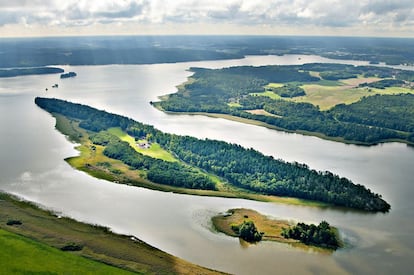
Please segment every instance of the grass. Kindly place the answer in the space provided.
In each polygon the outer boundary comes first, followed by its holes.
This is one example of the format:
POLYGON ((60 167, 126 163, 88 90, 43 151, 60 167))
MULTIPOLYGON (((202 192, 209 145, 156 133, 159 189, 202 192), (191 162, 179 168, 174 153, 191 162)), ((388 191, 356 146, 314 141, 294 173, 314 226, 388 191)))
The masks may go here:
POLYGON ((177 162, 178 160, 170 153, 162 148, 161 147, 158 143, 152 143, 150 147, 150 148, 147 149, 137 146, 137 143, 139 143, 148 142, 145 140, 140 140, 137 142, 135 140, 132 136, 129 135, 120 128, 116 127, 118 128, 112 128, 108 129, 108 132, 118 137, 122 140, 128 142, 130 146, 140 153, 157 159, 161 159, 165 161, 172 162, 177 162))
POLYGON ((15 273, 24 274, 38 273, 45 274, 93 274, 97 273, 114 274, 121 274, 128 273, 113 267, 143 274, 217 274, 217 272, 195 265, 161 251, 131 236, 114 234, 107 228, 78 222, 70 218, 60 217, 49 211, 42 210, 34 205, 17 199, 4 193, 0 193, 0 254, 1 260, 0 273, 10 274, 14 267, 15 273), (69 243, 81 244, 83 249, 76 252, 61 252, 60 249, 69 243), (6 220, 13 219, 22 221, 22 225, 16 226, 6 226, 6 220), (1 270, 7 268, 7 272, 1 272, 1 270))
POLYGON ((281 117, 283 116, 276 115, 268 112, 262 109, 257 109, 253 110, 247 110, 245 111, 252 114, 261 115, 276 117, 281 117))
POLYGON ((349 104, 357 102, 363 97, 371 96, 376 94, 387 95, 406 93, 414 93, 414 90, 408 88, 396 87, 391 87, 383 89, 367 88, 359 88, 347 85, 339 86, 325 86, 314 84, 307 84, 302 86, 306 93, 306 96, 298 97, 290 100, 297 102, 307 102, 320 107, 321 110, 327 110, 339 104, 349 104))
POLYGON ((280 83, 270 83, 266 85, 265 88, 279 88, 284 86, 286 84, 280 83))
POLYGON ((230 236, 237 237, 239 236, 231 229, 232 225, 237 225, 241 224, 245 221, 249 220, 253 221, 259 232, 263 232, 262 241, 274 241, 289 244, 303 249, 326 253, 332 252, 332 250, 304 244, 297 240, 284 238, 281 234, 283 228, 288 228, 294 224, 290 222, 283 220, 272 219, 253 210, 241 208, 239 209, 229 209, 226 213, 215 216, 212 219, 212 224, 216 230, 230 236))
POLYGON ((0 229, 0 257, 2 260, 0 267, 0 273, 5 274, 69 274, 132 274, 134 273, 98 262, 70 253, 63 252, 60 250, 22 236, 0 229))
POLYGON ((282 99, 282 97, 281 96, 277 94, 272 91, 264 91, 266 92, 256 93, 250 93, 250 95, 255 96, 263 96, 270 97, 272 99, 282 99))
POLYGON ((228 106, 234 108, 241 107, 243 106, 239 103, 235 102, 232 102, 227 104, 228 106))
MULTIPOLYGON (((266 96, 275 99, 281 99, 296 102, 305 102, 310 103, 316 106, 319 106, 320 110, 327 110, 339 104, 349 104, 357 102, 363 97, 371 96, 376 94, 387 95, 406 93, 414 93, 414 89, 399 87, 391 87, 383 89, 370 88, 366 87, 360 89, 357 85, 364 83, 369 83, 381 80, 381 78, 373 77, 364 77, 360 76, 356 78, 345 79, 338 81, 321 80, 315 83, 310 83, 301 85, 307 95, 293 98, 283 98, 271 91, 267 91, 260 93, 251 93, 252 96, 266 96)), ((264 87, 267 88, 275 88, 283 86, 283 84, 275 83, 271 83, 264 87)), ((319 74, 314 73, 315 76, 319 76, 319 74)))
POLYGON ((305 102, 310 103, 316 106, 319 106, 320 110, 327 110, 331 108, 336 105, 343 103, 348 104, 353 103, 359 101, 362 97, 368 94, 362 90, 356 89, 349 86, 326 86, 315 84, 307 84, 302 86, 301 86, 305 91, 306 95, 304 96, 294 98, 289 100, 296 102, 305 102))

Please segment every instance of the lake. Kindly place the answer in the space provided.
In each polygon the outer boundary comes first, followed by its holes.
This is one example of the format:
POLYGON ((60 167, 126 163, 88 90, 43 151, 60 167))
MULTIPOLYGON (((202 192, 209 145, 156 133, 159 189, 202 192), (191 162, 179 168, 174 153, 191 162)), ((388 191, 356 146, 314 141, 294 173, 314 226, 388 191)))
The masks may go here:
POLYGON ((312 137, 275 131, 261 127, 201 116, 179 115, 167 115, 153 108, 148 101, 156 101, 158 96, 177 91, 175 87, 192 74, 186 70, 190 67, 218 68, 239 65, 298 64, 313 62, 331 62, 362 65, 368 62, 330 60, 322 57, 289 55, 285 56, 250 56, 244 59, 234 60, 146 65, 121 65, 64 67, 66 71, 75 71, 79 76, 71 79, 60 79, 58 75, 29 76, 0 79, 0 157, 0 188, 81 221, 108 226, 115 232, 133 235, 165 251, 194 263, 227 272, 241 274, 268 274, 281 273, 304 274, 410 274, 414 253, 414 168, 414 149, 404 144, 391 143, 368 147, 343 144, 312 137), (392 206, 390 213, 369 214, 360 212, 256 202, 238 199, 230 199, 173 194, 116 184, 93 178, 70 167, 63 159, 78 154, 73 145, 54 129, 55 120, 33 103, 35 96, 55 97, 85 104, 133 118, 167 132, 228 141, 289 161, 298 161, 318 170, 328 170, 364 185, 383 196, 392 206), (349 245, 329 255, 298 249, 285 244, 265 242, 247 247, 241 245, 238 240, 213 231, 210 222, 211 215, 236 207, 251 208, 276 218, 318 223, 323 219, 337 227, 349 245), (60 84, 57 89, 50 88, 55 83, 60 84))

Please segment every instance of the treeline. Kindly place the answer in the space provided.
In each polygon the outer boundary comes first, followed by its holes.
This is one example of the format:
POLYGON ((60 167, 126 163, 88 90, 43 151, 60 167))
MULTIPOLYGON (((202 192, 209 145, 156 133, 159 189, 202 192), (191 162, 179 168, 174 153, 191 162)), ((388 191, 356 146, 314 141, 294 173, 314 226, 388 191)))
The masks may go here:
POLYGON ((398 95, 376 95, 363 98, 361 101, 348 105, 341 104, 334 107, 329 113, 337 119, 341 121, 391 129, 405 132, 414 133, 414 94, 402 94, 398 95))
POLYGON ((388 87, 400 87, 404 85, 405 85, 405 81, 396 79, 382 79, 384 80, 377 81, 370 83, 363 83, 358 86, 361 87, 367 87, 380 89, 384 89, 388 87))
MULTIPOLYGON (((98 132, 113 127, 120 127, 135 137, 134 133, 139 134, 138 138, 144 133, 149 135, 154 142, 158 142, 162 147, 175 155, 190 166, 178 163, 168 163, 164 161, 156 160, 138 153, 126 143, 117 140, 105 131, 91 137, 92 141, 106 146, 105 152, 107 156, 121 160, 132 167, 148 169, 148 179, 165 184, 176 184, 176 178, 182 178, 182 182, 186 182, 185 177, 193 178, 183 185, 188 186, 196 179, 201 186, 212 187, 211 183, 196 172, 201 169, 221 177, 229 184, 245 190, 264 194, 294 197, 324 202, 336 205, 371 211, 386 211, 390 210, 390 205, 382 199, 380 195, 373 193, 362 185, 354 184, 347 179, 339 177, 329 172, 319 172, 309 169, 305 164, 289 163, 266 156, 253 149, 246 149, 238 145, 212 140, 201 140, 187 136, 181 136, 163 133, 150 126, 134 121, 125 117, 100 111, 87 106, 71 103, 56 99, 36 98, 35 101, 38 106, 52 113, 59 113, 81 121, 79 125, 87 130, 98 132)), ((188 188, 200 188, 196 186, 188 188)))
POLYGON ((7 77, 11 77, 27 75, 32 75, 51 74, 55 74, 64 72, 64 70, 60 68, 50 67, 39 67, 37 68, 25 68, 5 69, 0 69, 0 78, 7 77))
POLYGON ((327 80, 337 80, 357 77, 359 75, 366 77, 391 78, 394 78, 398 80, 412 81, 414 78, 414 71, 409 71, 391 68, 387 67, 369 66, 358 66, 342 64, 318 63, 310 63, 298 66, 298 70, 310 71, 314 71, 319 72, 320 77, 327 80))
MULTIPOLYGON (((323 73, 335 73, 338 79, 352 75, 366 74, 370 76, 393 77, 397 78, 393 82, 397 84, 406 81, 398 78, 408 79, 414 76, 414 72, 408 72, 390 68, 378 67, 315 63, 296 66, 235 67, 215 70, 197 68, 193 77, 194 81, 175 94, 170 95, 168 99, 157 103, 163 110, 178 112, 200 112, 226 114, 260 121, 288 131, 302 131, 320 133, 326 136, 360 144, 373 144, 389 140, 405 140, 411 143, 414 133, 411 126, 414 113, 410 107, 413 103, 412 96, 377 96, 374 103, 368 96, 356 104, 348 105, 340 105, 328 111, 320 111, 319 108, 309 103, 298 103, 261 96, 254 96, 255 93, 264 91, 264 85, 270 82, 285 82, 281 92, 296 86, 303 81, 315 81, 314 77, 310 76, 309 71, 316 71, 326 77, 323 73), (255 109, 262 109, 276 116, 270 116, 253 114, 246 111, 255 109), (300 82, 290 83, 286 82, 295 80, 300 82), (230 105, 235 101, 239 105, 230 105), (377 118, 373 114, 378 114, 377 118)), ((301 91, 292 88, 292 94, 286 93, 288 97, 300 95, 301 91)), ((388 86, 389 81, 380 83, 388 86)))
POLYGON ((298 240, 308 245, 312 245, 335 250, 340 247, 340 242, 334 228, 331 227, 326 221, 322 221, 317 227, 314 223, 309 225, 304 223, 300 223, 287 229, 285 227, 282 232, 282 236, 286 238, 290 238, 298 240))

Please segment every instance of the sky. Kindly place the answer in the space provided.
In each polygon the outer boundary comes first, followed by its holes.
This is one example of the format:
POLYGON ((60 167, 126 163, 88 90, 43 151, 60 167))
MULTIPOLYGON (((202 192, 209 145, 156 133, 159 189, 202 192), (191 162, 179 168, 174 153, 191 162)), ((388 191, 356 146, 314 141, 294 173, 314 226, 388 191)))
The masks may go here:
POLYGON ((52 36, 81 35, 155 35, 194 34, 252 35, 308 35, 351 36, 406 37, 414 37, 414 0, 408 0, 115 0, 0 0, 0 37, 52 36))

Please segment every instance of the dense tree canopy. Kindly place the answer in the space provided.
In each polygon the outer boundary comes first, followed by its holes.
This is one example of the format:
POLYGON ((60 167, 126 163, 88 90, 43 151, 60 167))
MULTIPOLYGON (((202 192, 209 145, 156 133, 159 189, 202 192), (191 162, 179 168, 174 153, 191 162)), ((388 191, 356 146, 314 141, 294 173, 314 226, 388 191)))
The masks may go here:
POLYGON ((340 243, 337 234, 334 229, 330 226, 328 222, 322 221, 319 225, 311 224, 300 223, 287 229, 285 228, 281 234, 286 238, 290 238, 294 239, 299 240, 303 243, 322 247, 332 249, 336 249, 340 247, 340 243))

